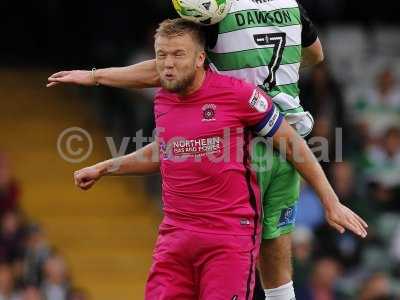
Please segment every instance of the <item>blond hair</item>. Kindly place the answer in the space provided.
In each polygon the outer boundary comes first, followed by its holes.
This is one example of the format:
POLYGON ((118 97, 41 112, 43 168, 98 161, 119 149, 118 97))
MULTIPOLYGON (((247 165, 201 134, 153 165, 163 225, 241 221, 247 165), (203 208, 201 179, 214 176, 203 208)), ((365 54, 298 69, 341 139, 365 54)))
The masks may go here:
POLYGON ((167 19, 160 23, 156 31, 155 38, 156 39, 159 37, 169 37, 169 38, 173 37, 182 36, 188 33, 198 45, 204 50, 206 43, 206 39, 205 34, 201 26, 193 22, 180 18, 175 19, 167 19))

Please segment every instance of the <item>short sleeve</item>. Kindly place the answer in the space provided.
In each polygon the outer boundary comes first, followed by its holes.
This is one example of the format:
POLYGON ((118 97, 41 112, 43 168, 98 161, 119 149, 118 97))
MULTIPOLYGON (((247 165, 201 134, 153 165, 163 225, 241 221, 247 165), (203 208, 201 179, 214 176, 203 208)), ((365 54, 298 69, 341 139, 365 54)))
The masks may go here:
POLYGON ((239 112, 240 118, 245 127, 250 127, 257 134, 264 137, 269 137, 273 136, 280 126, 283 120, 283 117, 272 101, 273 100, 260 89, 252 85, 247 85, 238 93, 240 97, 239 101, 240 105, 240 110, 239 112))
POLYGON ((316 28, 309 17, 307 11, 299 3, 300 14, 302 27, 302 32, 301 36, 302 40, 302 47, 308 47, 312 45, 317 39, 318 37, 318 33, 316 28))

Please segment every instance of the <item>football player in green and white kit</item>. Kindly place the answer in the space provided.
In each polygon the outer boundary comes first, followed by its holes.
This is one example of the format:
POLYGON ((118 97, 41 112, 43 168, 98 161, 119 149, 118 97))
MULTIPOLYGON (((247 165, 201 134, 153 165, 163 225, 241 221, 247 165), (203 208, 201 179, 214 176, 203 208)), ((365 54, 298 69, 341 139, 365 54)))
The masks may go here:
MULTIPOLYGON (((315 65, 323 60, 322 48, 315 28, 304 9, 294 0, 234 0, 230 11, 226 18, 214 26, 205 27, 208 37, 208 56, 210 67, 218 72, 247 80, 261 87, 268 93, 287 120, 303 137, 309 134, 313 126, 313 118, 309 113, 304 111, 300 103, 298 83, 300 67, 315 65)), ((260 263, 262 281, 265 291, 266 299, 283 300, 295 299, 292 277, 291 254, 291 233, 294 229, 300 188, 300 176, 292 165, 262 143, 256 143, 254 149, 253 162, 259 171, 257 175, 262 195, 264 209, 263 228, 263 240, 261 248, 260 263)), ((72 83, 90 86, 98 84, 124 88, 142 88, 160 86, 154 59, 127 67, 99 69, 95 71, 85 71, 79 70, 58 72, 49 77, 49 86, 65 83, 72 83)), ((352 220, 353 213, 336 199, 321 199, 328 223, 342 233, 348 229, 363 237, 365 233, 355 226, 352 220)))

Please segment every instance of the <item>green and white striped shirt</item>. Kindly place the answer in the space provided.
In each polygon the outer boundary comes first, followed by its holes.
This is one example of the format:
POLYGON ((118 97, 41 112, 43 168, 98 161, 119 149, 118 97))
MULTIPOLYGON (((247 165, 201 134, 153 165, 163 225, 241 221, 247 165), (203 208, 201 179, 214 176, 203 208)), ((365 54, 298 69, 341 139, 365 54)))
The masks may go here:
POLYGON ((308 46, 315 42, 317 35, 314 27, 304 11, 295 0, 232 0, 233 4, 227 17, 208 31, 209 41, 208 58, 212 69, 222 74, 244 79, 263 88, 272 98, 274 102, 287 119, 298 131, 301 135, 305 136, 312 130, 313 120, 310 114, 304 111, 300 104, 298 82, 302 51, 302 47, 308 46))

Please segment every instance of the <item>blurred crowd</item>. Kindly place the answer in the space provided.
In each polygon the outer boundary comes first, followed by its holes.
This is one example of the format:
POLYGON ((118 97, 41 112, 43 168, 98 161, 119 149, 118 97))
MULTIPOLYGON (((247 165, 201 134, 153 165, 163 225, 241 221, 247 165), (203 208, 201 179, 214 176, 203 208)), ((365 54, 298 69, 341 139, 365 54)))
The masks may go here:
POLYGON ((305 107, 310 110, 315 118, 315 126, 312 135, 308 140, 316 155, 320 154, 322 142, 314 137, 324 137, 329 143, 329 156, 320 156, 322 165, 342 202, 360 214, 369 224, 369 235, 364 241, 349 233, 341 235, 328 227, 324 220, 324 213, 316 195, 305 182, 302 187, 298 216, 297 229, 294 235, 294 280, 296 287, 298 300, 344 300, 348 299, 367 300, 400 299, 400 88, 394 72, 390 67, 383 67, 374 74, 372 83, 366 88, 348 93, 352 97, 346 97, 345 89, 356 89, 350 81, 347 85, 338 82, 330 72, 329 63, 318 66, 304 76, 301 82, 302 93, 301 98, 305 107))
POLYGON ((73 287, 66 262, 62 255, 50 245, 45 233, 38 224, 28 219, 20 207, 21 193, 21 188, 17 181, 12 175, 10 161, 5 154, 0 153, 0 300, 83 300, 88 299, 84 291, 73 287))

